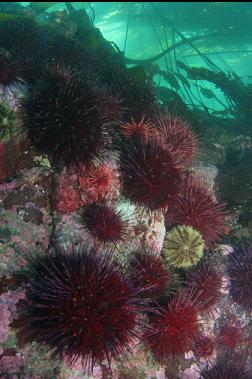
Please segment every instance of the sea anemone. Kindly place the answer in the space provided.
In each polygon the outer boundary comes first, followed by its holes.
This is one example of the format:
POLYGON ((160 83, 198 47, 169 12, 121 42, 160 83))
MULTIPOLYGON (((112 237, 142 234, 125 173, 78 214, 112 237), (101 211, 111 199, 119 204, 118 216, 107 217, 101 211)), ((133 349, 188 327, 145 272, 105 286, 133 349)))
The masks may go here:
POLYGON ((111 202, 93 202, 83 207, 80 212, 81 216, 81 223, 85 229, 92 237, 97 244, 107 244, 116 245, 122 242, 126 242, 129 236, 130 223, 129 220, 122 210, 120 209, 119 204, 114 204, 111 202))
POLYGON ((200 308, 203 312, 207 312, 212 310, 215 305, 219 302, 222 296, 222 273, 215 263, 215 266, 212 261, 206 260, 198 265, 193 269, 189 272, 187 280, 187 286, 193 290, 197 299, 199 300, 200 304, 200 308))
POLYGON ((23 102, 23 124, 29 138, 40 153, 44 154, 48 154, 54 165, 58 167, 66 166, 68 168, 78 169, 83 165, 88 165, 95 160, 103 160, 106 155, 108 144, 108 137, 106 125, 106 116, 104 116, 101 108, 97 104, 95 95, 90 84, 77 73, 59 66, 53 68, 45 71, 41 79, 35 85, 30 88, 29 96, 23 102))
POLYGON ((216 344, 213 337, 206 335, 200 334, 202 335, 197 336, 197 337, 194 341, 192 346, 192 350, 196 358, 202 358, 206 359, 212 357, 216 346, 216 344))
POLYGON ((191 227, 186 225, 179 225, 168 231, 166 239, 164 245, 164 254, 168 262, 173 266, 179 268, 187 268, 194 265, 199 261, 202 256, 204 252, 204 241, 201 235, 198 231, 191 227))
POLYGON ((196 180, 192 174, 185 174, 182 181, 178 194, 174 196, 172 201, 166 214, 166 222, 167 226, 172 225, 189 225, 200 232, 205 242, 207 248, 212 247, 213 243, 219 241, 224 232, 226 212, 224 205, 218 202, 214 194, 196 180))
POLYGON ((198 336, 199 328, 196 303, 192 299, 189 292, 186 291, 177 293, 168 304, 164 306, 160 306, 152 316, 150 316, 149 325, 143 336, 143 340, 148 348, 152 353, 155 359, 159 362, 163 362, 167 359, 173 356, 180 356, 190 350, 194 339, 198 336))
POLYGON ((151 297, 159 295, 165 292, 169 282, 169 274, 165 265, 161 258, 159 256, 148 251, 138 251, 133 254, 129 264, 132 280, 137 287, 141 289, 142 296, 147 297, 151 297))
POLYGON ((27 289, 27 301, 23 303, 19 310, 18 333, 25 343, 35 341, 40 344, 47 345, 53 356, 57 355, 72 365, 80 358, 85 369, 93 368, 96 363, 100 363, 105 360, 109 363, 130 352, 139 333, 140 321, 140 307, 137 298, 137 293, 125 274, 113 260, 111 254, 101 254, 92 248, 89 252, 81 247, 72 248, 67 252, 57 248, 55 252, 41 254, 34 257, 30 256, 26 273, 27 289))
POLYGON ((179 159, 179 163, 185 166, 190 164, 195 157, 198 149, 198 142, 197 138, 192 131, 187 123, 179 117, 177 117, 168 113, 164 113, 164 114, 158 117, 154 122, 161 135, 164 137, 166 145, 173 154, 179 159))
POLYGON ((230 281, 229 292, 232 299, 235 303, 239 305, 246 310, 250 312, 252 311, 252 247, 238 247, 233 252, 228 255, 227 272, 230 281))
POLYGON ((225 357, 218 358, 217 362, 211 364, 202 370, 200 374, 200 379, 249 379, 247 372, 245 368, 244 362, 236 358, 236 359, 232 356, 223 356, 225 357))
POLYGON ((157 211, 167 206, 167 203, 173 195, 177 193, 180 179, 180 171, 172 155, 161 143, 158 139, 154 138, 146 143, 140 138, 136 137, 127 142, 122 149, 120 157, 120 162, 121 176, 124 196, 140 207, 142 207, 150 211, 157 211))

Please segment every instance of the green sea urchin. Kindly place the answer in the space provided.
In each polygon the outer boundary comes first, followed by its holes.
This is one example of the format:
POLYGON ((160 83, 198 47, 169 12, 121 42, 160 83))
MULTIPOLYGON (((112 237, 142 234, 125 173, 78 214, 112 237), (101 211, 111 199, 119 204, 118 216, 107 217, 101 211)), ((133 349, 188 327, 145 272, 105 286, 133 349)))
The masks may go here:
POLYGON ((164 250, 165 256, 171 265, 180 268, 187 268, 192 266, 196 264, 199 260, 203 254, 204 250, 204 241, 200 233, 192 227, 184 225, 180 225, 175 227, 169 231, 164 245, 164 250))

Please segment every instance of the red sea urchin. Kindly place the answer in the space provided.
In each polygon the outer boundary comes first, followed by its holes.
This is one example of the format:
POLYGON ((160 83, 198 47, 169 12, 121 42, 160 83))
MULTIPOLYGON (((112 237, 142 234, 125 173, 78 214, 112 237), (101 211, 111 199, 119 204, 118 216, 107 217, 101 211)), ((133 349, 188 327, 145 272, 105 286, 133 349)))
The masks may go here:
POLYGON ((123 212, 120 208, 118 204, 114 204, 110 202, 93 202, 83 207, 80 213, 81 215, 81 223, 85 228, 88 233, 92 236, 95 242, 98 242, 98 244, 106 244, 117 245, 118 243, 125 242, 129 235, 129 229, 130 225, 129 221, 123 212))
POLYGON ((226 325, 221 328, 221 329, 218 334, 217 339, 219 347, 223 347, 229 350, 232 350, 238 346, 245 340, 243 331, 241 327, 240 326, 230 325, 226 325))
POLYGON ((208 312, 212 310, 215 305, 220 301, 222 295, 221 291, 222 287, 222 274, 216 265, 215 265, 210 261, 206 261, 199 264, 193 269, 189 272, 187 282, 187 286, 192 289, 196 297, 200 304, 200 310, 204 312, 208 312))
POLYGON ((142 138, 136 137, 131 139, 123 146, 120 157, 120 164, 123 192, 124 196, 140 207, 142 207, 150 211, 158 211, 167 206, 167 203, 173 195, 177 193, 180 179, 180 170, 174 157, 163 145, 159 139, 153 138, 149 141, 145 143, 142 138))
POLYGON ((142 139, 145 143, 154 135, 155 131, 153 128, 153 126, 150 121, 149 121, 143 116, 141 120, 138 122, 134 121, 136 120, 131 119, 131 121, 129 122, 122 123, 121 128, 122 126, 122 134, 126 137, 124 138, 128 139, 135 137, 138 137, 142 139))
POLYGON ((101 164, 99 165, 93 165, 82 175, 78 179, 81 190, 85 193, 87 197, 95 201, 102 201, 110 196, 115 194, 119 187, 119 181, 117 178, 117 172, 115 167, 114 169, 111 165, 105 164, 101 164))
POLYGON ((192 346, 192 350, 196 358, 205 358, 203 359, 211 358, 213 355, 216 345, 214 338, 210 336, 201 334, 195 339, 192 346))
POLYGON ((230 295, 233 301, 239 305, 246 310, 250 312, 252 311, 252 247, 238 247, 233 252, 228 255, 227 272, 230 281, 229 290, 230 295))
POLYGON ((157 129, 164 138, 167 146, 172 153, 179 159, 179 163, 184 166, 189 165, 195 157, 198 149, 198 141, 196 137, 192 131, 187 123, 179 117, 165 113, 157 118, 157 120, 153 122, 157 127, 157 129))
POLYGON ((200 232, 205 241, 207 248, 210 248, 214 242, 218 242, 224 232, 226 211, 224 205, 218 202, 214 194, 196 180, 192 174, 185 174, 181 183, 178 194, 174 196, 172 201, 166 214, 166 225, 189 225, 200 232))
POLYGON ((131 349, 139 333, 141 307, 137 299, 137 293, 124 273, 112 259, 111 254, 101 254, 94 250, 86 251, 82 248, 67 252, 58 249, 53 253, 46 253, 29 259, 27 275, 27 301, 19 308, 19 335, 23 338, 25 343, 35 341, 48 346, 53 355, 57 354, 71 364, 80 358, 83 363, 84 368, 89 369, 105 360, 109 362, 127 354, 131 349))
POLYGON ((161 258, 157 255, 150 252, 144 251, 139 251, 134 253, 130 261, 130 269, 132 280, 139 289, 140 287, 142 296, 146 297, 150 297, 162 294, 166 290, 169 280, 169 274, 165 265, 161 258))
POLYGON ((29 95, 23 102, 23 124, 29 138, 40 153, 44 154, 48 154, 54 164, 60 167, 64 166, 75 169, 81 167, 81 165, 88 165, 95 160, 102 160, 105 158, 108 146, 107 122, 106 115, 103 114, 102 109, 97 103, 96 98, 91 85, 77 73, 59 66, 55 66, 54 68, 46 70, 43 74, 41 79, 36 82, 29 90, 29 95))
POLYGON ((161 306, 150 318, 150 323, 143 336, 143 339, 147 347, 152 353, 155 359, 160 362, 164 362, 168 358, 172 356, 178 356, 182 355, 191 349, 192 343, 197 336, 199 331, 199 327, 196 302, 192 300, 191 293, 187 291, 183 292, 180 292, 172 298, 172 300, 165 306, 161 306))

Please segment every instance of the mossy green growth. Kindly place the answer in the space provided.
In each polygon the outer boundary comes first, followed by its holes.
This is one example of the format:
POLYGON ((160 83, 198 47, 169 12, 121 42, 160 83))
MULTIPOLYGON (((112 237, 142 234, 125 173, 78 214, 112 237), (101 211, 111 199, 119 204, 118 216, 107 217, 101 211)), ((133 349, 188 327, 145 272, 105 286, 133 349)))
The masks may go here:
POLYGON ((190 226, 184 225, 180 225, 175 227, 168 232, 167 237, 164 244, 164 251, 165 259, 173 266, 177 268, 188 268, 194 265, 199 261, 202 256, 204 252, 204 241, 200 233, 196 230, 190 226))
POLYGON ((13 136, 15 132, 16 122, 16 118, 15 114, 8 106, 4 104, 0 104, 0 143, 4 143, 7 142, 12 139, 13 136))

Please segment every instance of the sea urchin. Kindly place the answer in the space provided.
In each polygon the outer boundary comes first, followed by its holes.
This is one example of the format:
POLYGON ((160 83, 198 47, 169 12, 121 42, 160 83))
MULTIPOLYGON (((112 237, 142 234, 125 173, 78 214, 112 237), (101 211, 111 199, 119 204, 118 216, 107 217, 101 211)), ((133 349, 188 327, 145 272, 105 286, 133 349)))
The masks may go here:
POLYGON ((53 253, 42 254, 30 259, 27 274, 27 302, 23 304, 19 311, 19 335, 23 337, 26 342, 36 341, 41 344, 46 344, 53 354, 57 354, 71 364, 80 358, 83 363, 84 368, 92 368, 94 364, 106 360, 110 363, 112 359, 116 359, 131 351, 132 343, 138 335, 139 319, 139 310, 135 291, 125 275, 113 261, 111 254, 98 254, 96 250, 85 251, 81 248, 66 252, 59 249, 53 253))
POLYGON ((224 356, 218 359, 217 362, 211 364, 207 367, 202 370, 200 374, 200 379, 250 379, 244 367, 244 363, 237 358, 231 355, 229 356, 224 356))
POLYGON ((94 241, 100 244, 110 244, 115 245, 122 242, 126 241, 129 234, 129 230, 130 224, 126 216, 123 212, 119 207, 119 204, 114 204, 111 202, 93 202, 86 205, 81 209, 81 222, 84 227, 89 234, 93 237, 94 241))
POLYGON ((0 84, 4 87, 10 87, 10 88, 18 86, 24 84, 24 82, 22 79, 21 74, 21 70, 16 61, 15 60, 8 51, 2 48, 0 48, 0 84))
POLYGON ((228 255, 228 260, 227 271, 230 281, 229 293, 233 301, 239 305, 246 310, 252 311, 252 247, 240 247, 228 255))
POLYGON ((146 297, 151 296, 159 295, 163 293, 166 289, 169 281, 169 274, 165 265, 161 258, 157 255, 147 251, 136 251, 133 255, 130 261, 130 270, 132 274, 132 280, 142 291, 142 295, 146 297))
POLYGON ((224 232, 226 212, 224 205, 218 202, 214 194, 195 179, 193 175, 189 174, 185 174, 182 181, 178 194, 173 199, 172 203, 171 203, 166 215, 166 222, 167 226, 172 225, 189 225, 200 232, 205 242, 207 248, 210 248, 214 242, 218 242, 224 232))
POLYGON ((164 138, 167 146, 174 155, 178 157, 180 163, 185 166, 191 163, 197 152, 197 148, 198 142, 196 137, 186 122, 180 118, 175 116, 168 113, 165 113, 159 117, 153 122, 157 125, 157 129, 164 138))
POLYGON ((107 132, 105 124, 107 120, 98 104, 91 85, 76 72, 70 70, 60 66, 56 66, 44 72, 41 79, 36 81, 34 85, 30 87, 29 95, 23 102, 23 124, 29 138, 40 153, 44 154, 48 154, 54 164, 59 167, 66 166, 69 168, 80 168, 83 164, 88 165, 95 160, 103 160, 108 146, 107 132))
POLYGON ((166 239, 164 245, 164 253, 167 260, 171 265, 180 268, 187 268, 194 265, 199 261, 203 254, 204 250, 204 241, 200 233, 192 227, 184 225, 179 225, 168 231, 166 239))
POLYGON ((215 349, 216 345, 214 338, 208 335, 206 335, 200 334, 194 341, 193 343, 192 350, 196 358, 204 358, 206 359, 212 357, 215 349))
POLYGON ((179 356, 190 350, 193 342, 198 333, 199 329, 197 312, 197 308, 195 302, 191 300, 190 292, 186 292, 177 293, 166 306, 160 306, 160 309, 151 316, 149 326, 144 334, 143 339, 146 345, 150 350, 157 361, 162 362, 172 356, 179 356))
POLYGON ((177 192, 180 178, 180 171, 171 153, 164 147, 159 139, 153 138, 149 141, 145 143, 142 137, 136 137, 127 142, 121 151, 120 162, 121 176, 123 188, 123 195, 138 206, 146 209, 150 211, 158 211, 165 207, 170 198, 177 192))
POLYGON ((197 298, 200 303, 200 309, 204 312, 210 312, 213 308, 220 300, 222 296, 222 292, 221 291, 223 286, 222 281, 222 274, 215 263, 215 266, 212 261, 208 260, 201 263, 191 270, 188 275, 187 282, 187 286, 193 290, 197 298))

